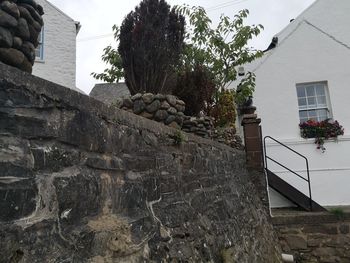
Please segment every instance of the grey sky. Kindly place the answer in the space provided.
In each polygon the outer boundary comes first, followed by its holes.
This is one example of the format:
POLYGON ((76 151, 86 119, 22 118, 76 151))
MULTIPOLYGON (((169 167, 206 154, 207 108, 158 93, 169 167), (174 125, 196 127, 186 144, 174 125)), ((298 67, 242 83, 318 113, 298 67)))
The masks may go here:
MULTIPOLYGON (((130 0, 126 1, 114 0, 48 0, 75 20, 79 21, 83 25, 77 39, 77 87, 88 93, 97 81, 90 76, 90 72, 101 72, 106 67, 101 61, 101 57, 103 48, 110 44, 113 44, 112 27, 115 24, 120 25, 125 15, 131 11, 141 0, 130 0)), ((168 0, 167 2, 171 5, 181 4, 198 5, 205 7, 208 11, 209 16, 216 22, 221 13, 232 17, 235 14, 242 9, 250 9, 250 15, 246 22, 249 24, 262 24, 265 29, 251 44, 256 48, 261 49, 265 49, 271 41, 272 37, 286 26, 292 18, 296 17, 315 0, 219 0, 215 1, 209 0, 168 0)))

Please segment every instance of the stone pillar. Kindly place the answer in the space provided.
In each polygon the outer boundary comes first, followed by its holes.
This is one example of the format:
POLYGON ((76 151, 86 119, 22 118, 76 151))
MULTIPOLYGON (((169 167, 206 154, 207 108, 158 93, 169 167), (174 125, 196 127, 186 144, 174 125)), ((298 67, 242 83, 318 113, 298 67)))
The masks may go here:
POLYGON ((262 140, 261 136, 260 127, 261 119, 257 118, 257 114, 251 113, 249 114, 244 114, 243 117, 242 124, 244 132, 244 138, 246 155, 246 159, 248 168, 250 168, 261 171, 263 170, 262 144, 262 140))

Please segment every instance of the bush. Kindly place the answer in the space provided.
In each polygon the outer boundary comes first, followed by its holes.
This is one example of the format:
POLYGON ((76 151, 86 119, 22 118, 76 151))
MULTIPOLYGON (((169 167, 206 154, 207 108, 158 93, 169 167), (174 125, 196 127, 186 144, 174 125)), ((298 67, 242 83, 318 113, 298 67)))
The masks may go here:
POLYGON ((215 84, 211 75, 209 71, 205 68, 199 65, 196 65, 193 70, 189 69, 186 69, 179 73, 177 79, 177 84, 173 94, 177 96, 186 103, 185 114, 189 116, 198 116, 201 112, 206 113, 208 112, 208 107, 212 104, 213 96, 215 92, 215 84))
POLYGON ((184 44, 184 33, 185 20, 183 16, 179 15, 175 9, 170 10, 170 6, 163 0, 144 0, 134 10, 127 15, 122 24, 120 30, 118 51, 122 60, 122 66, 124 70, 126 83, 131 93, 134 94, 139 92, 162 93, 171 93, 166 86, 166 82, 176 66, 178 65, 184 44))
POLYGON ((231 127, 235 126, 236 115, 235 96, 235 92, 232 90, 224 90, 216 92, 215 104, 212 108, 209 113, 210 116, 215 118, 215 126, 218 127, 231 127))

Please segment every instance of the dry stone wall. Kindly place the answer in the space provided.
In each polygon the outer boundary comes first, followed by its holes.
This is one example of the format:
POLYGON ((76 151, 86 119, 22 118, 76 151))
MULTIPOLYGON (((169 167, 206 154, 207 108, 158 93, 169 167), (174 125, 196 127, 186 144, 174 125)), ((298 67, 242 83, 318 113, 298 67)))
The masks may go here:
POLYGON ((196 262, 247 262, 271 263, 280 262, 278 242, 266 210, 253 183, 264 177, 259 172, 249 172, 245 167, 245 156, 243 152, 218 143, 188 134, 178 144, 174 144, 174 136, 177 130, 128 112, 109 107, 93 99, 66 88, 56 85, 0 63, 0 262, 196 262))
POLYGON ((143 94, 139 93, 130 97, 124 98, 120 103, 119 107, 124 110, 131 112, 151 120, 157 121, 174 128, 181 128, 184 118, 185 104, 183 101, 172 95, 168 95, 147 93, 143 94))
POLYGON ((185 104, 183 101, 172 95, 153 94, 149 93, 141 94, 139 93, 133 96, 128 96, 124 98, 118 98, 113 105, 123 110, 130 112, 148 119, 153 120, 174 128, 180 129, 184 132, 193 134, 201 137, 215 140, 237 149, 243 149, 241 138, 236 134, 236 130, 234 127, 220 128, 215 128, 213 118, 207 116, 199 117, 187 116, 184 114, 185 108, 185 104))
POLYGON ((42 15, 44 14, 43 8, 34 1, 32 0, 0 0, 0 61, 6 64, 13 66, 30 73, 32 72, 32 68, 36 56, 35 49, 38 45, 38 39, 43 23, 42 15))

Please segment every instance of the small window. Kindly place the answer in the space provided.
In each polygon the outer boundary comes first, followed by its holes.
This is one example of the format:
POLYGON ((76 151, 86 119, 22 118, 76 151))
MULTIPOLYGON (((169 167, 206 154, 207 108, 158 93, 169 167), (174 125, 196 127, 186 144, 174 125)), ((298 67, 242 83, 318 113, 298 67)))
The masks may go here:
POLYGON ((43 57, 43 52, 44 36, 44 32, 43 27, 38 37, 38 43, 39 43, 35 51, 37 61, 38 60, 43 60, 44 56, 43 57))
POLYGON ((302 123, 312 119, 316 121, 322 121, 331 118, 329 99, 327 95, 327 82, 319 82, 317 83, 297 84, 296 89, 297 87, 297 93, 299 109, 299 113, 300 123, 302 123))

